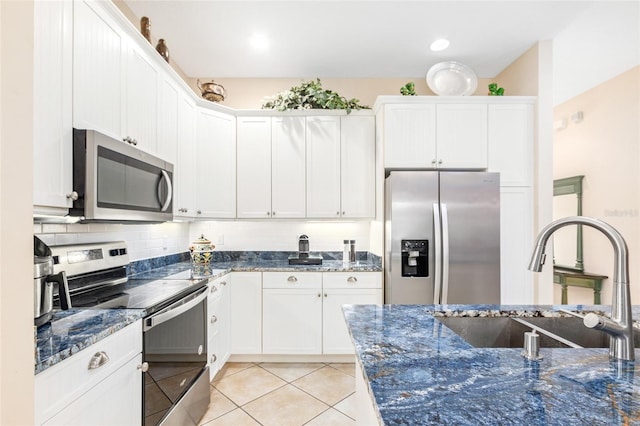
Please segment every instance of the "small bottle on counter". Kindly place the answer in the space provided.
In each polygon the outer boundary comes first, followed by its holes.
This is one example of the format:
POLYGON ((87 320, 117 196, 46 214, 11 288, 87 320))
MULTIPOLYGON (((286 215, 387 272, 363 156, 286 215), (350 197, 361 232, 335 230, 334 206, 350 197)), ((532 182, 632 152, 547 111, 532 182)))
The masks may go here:
POLYGON ((350 240, 350 248, 349 259, 351 263, 356 263, 356 241, 354 240, 350 240))
POLYGON ((350 259, 350 240, 343 240, 344 245, 343 249, 343 253, 342 262, 345 267, 349 265, 350 259))

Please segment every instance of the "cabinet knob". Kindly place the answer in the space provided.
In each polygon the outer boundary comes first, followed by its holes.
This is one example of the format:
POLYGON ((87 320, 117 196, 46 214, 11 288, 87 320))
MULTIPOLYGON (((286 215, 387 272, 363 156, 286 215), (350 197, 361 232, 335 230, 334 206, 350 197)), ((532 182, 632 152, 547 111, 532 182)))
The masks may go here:
MULTIPOLYGON (((319 294, 318 292, 317 297, 320 298, 321 296, 320 292, 319 294)), ((326 295, 325 296, 326 298, 326 295)))
POLYGON ((345 215, 345 211, 342 211, 342 215, 344 216, 345 215))
POLYGON ((213 314, 210 321, 212 325, 213 324, 217 322, 217 317, 214 315, 213 314))
POLYGON ((66 194, 66 198, 74 201, 78 200, 79 196, 77 192, 75 191, 70 192, 72 193, 66 194))
POLYGON ((442 165, 443 164, 443 160, 441 158, 438 162, 438 165, 442 165))
POLYGON ((138 143, 137 140, 134 139, 131 141, 134 146, 137 146, 138 143))
POLYGON ((143 362, 142 364, 137 365, 137 369, 144 373, 148 371, 149 369, 149 365, 147 362, 143 362))
POLYGON ((211 357, 210 363, 212 364, 216 362, 217 358, 217 357, 214 353, 211 357))
POLYGON ((272 213, 272 216, 275 216, 276 214, 276 213, 274 210, 272 213))
POLYGON ((107 352, 101 351, 94 354, 89 363, 88 368, 90 370, 96 369, 102 366, 107 363, 110 359, 106 353, 107 352))
POLYGON ((433 159, 431 162, 432 165, 436 165, 436 159, 433 159))
POLYGON ((266 216, 270 216, 270 212, 265 213, 268 215, 266 216))
POLYGON ((347 278, 347 282, 351 283, 355 283, 357 282, 357 278, 353 276, 351 276, 347 278))
POLYGON ((227 284, 227 282, 226 281, 222 281, 219 283, 223 286, 226 286, 227 284))
POLYGON ((324 293, 324 297, 327 298, 327 293, 324 293))
POLYGON ((296 282, 298 281, 297 277, 293 276, 289 276, 287 279, 288 282, 296 282))
POLYGON ((340 213, 339 210, 338 212, 337 210, 336 215, 338 215, 339 217, 340 213))
POLYGON ((200 215, 202 213, 201 210, 197 210, 197 214, 200 215))
POLYGON ((213 285, 212 286, 210 290, 210 293, 213 293, 218 291, 218 290, 217 286, 213 285))

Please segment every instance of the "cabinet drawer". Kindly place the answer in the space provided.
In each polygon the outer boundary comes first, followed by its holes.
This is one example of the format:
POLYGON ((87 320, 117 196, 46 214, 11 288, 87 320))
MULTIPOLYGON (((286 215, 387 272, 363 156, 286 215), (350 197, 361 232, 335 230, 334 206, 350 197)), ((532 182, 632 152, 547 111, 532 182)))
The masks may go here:
POLYGON ((210 281, 208 285, 209 285, 209 291, 208 300, 210 301, 214 298, 219 297, 222 293, 223 289, 228 285, 229 276, 228 274, 210 281))
POLYGON ((338 289, 351 288, 372 288, 377 289, 382 287, 382 283, 381 274, 377 272, 331 272, 323 274, 323 288, 334 288, 338 289))
POLYGON ((265 272, 263 275, 263 288, 265 289, 269 288, 274 289, 291 289, 295 288, 306 289, 322 289, 322 273, 318 272, 265 272))
POLYGON ((36 424, 41 424, 78 398, 91 388, 106 378, 131 359, 142 352, 142 320, 139 320, 108 337, 84 349, 76 354, 35 376, 35 410, 36 424), (108 356, 109 360, 101 366, 94 369, 89 369, 89 365, 94 355, 103 351, 108 356))

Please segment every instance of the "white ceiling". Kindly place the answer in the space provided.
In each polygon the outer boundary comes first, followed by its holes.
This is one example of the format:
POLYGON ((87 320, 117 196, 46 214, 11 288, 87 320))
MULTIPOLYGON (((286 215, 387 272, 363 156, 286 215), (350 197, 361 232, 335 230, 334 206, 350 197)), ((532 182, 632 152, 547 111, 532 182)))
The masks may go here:
POLYGON ((529 1, 525 0, 481 1, 386 0, 382 1, 354 0, 346 1, 324 0, 255 1, 187 0, 123 0, 138 17, 147 16, 151 22, 151 34, 154 39, 165 38, 171 57, 189 77, 242 78, 380 78, 424 76, 431 65, 444 60, 457 60, 470 66, 481 79, 494 77, 539 40, 551 40, 596 2, 590 1, 529 1), (451 46, 443 52, 431 53, 428 45, 439 36, 451 40, 451 46), (262 52, 252 48, 248 40, 257 33, 266 37, 271 45, 262 52))

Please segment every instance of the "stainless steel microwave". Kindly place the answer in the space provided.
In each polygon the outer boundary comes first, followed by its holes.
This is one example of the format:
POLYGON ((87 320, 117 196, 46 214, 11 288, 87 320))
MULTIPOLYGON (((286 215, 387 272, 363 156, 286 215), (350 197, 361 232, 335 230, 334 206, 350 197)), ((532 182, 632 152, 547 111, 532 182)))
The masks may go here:
POLYGON ((122 141, 117 140, 93 130, 73 129, 73 187, 78 196, 69 212, 70 216, 80 217, 81 222, 161 222, 173 220, 173 165, 122 141))

